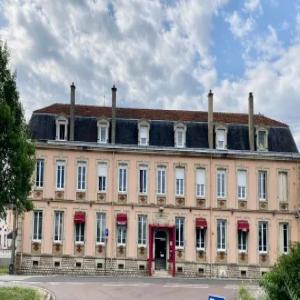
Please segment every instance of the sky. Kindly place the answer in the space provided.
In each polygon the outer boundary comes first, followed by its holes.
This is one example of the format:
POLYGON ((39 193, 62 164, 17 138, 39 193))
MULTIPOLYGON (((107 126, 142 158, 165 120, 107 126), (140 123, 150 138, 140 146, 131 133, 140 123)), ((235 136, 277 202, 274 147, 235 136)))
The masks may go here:
POLYGON ((300 150, 300 0, 110 0, 67 0, 63 1, 29 0, 0 0, 0 40, 7 42, 11 57, 11 68, 17 72, 17 83, 26 118, 29 119, 33 110, 58 102, 68 103, 71 81, 76 84, 76 102, 81 104, 102 105, 111 105, 111 88, 114 83, 118 87, 117 106, 130 107, 198 110, 207 110, 207 94, 211 88, 214 93, 214 111, 247 112, 249 91, 254 93, 255 111, 289 124, 300 150))

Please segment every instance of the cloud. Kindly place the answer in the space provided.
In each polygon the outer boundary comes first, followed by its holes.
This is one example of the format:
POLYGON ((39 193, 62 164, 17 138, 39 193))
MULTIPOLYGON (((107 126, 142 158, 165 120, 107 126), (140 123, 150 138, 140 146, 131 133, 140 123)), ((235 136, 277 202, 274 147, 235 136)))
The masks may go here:
POLYGON ((235 37, 240 38, 240 39, 245 37, 248 34, 253 31, 255 24, 254 20, 250 17, 243 19, 237 11, 235 11, 225 19, 228 23, 229 23, 231 32, 233 33, 235 37))
POLYGON ((244 4, 244 7, 247 11, 252 12, 256 11, 257 10, 261 11, 262 9, 261 5, 260 0, 246 0, 244 4))

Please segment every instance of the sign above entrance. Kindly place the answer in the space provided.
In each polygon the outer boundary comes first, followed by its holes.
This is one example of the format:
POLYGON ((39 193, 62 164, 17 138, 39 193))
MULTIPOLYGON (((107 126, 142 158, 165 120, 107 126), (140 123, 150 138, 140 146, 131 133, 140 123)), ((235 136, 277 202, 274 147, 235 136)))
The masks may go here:
POLYGON ((171 222, 169 216, 167 214, 161 213, 156 213, 154 216, 154 224, 159 225, 170 225, 171 222))
POLYGON ((215 296, 209 295, 208 300, 227 300, 223 297, 219 296, 215 296))

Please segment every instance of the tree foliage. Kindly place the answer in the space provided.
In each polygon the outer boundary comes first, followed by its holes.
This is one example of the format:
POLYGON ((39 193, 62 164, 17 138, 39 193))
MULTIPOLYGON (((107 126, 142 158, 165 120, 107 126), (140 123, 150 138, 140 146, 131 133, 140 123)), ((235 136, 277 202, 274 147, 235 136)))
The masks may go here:
POLYGON ((261 284, 270 300, 300 300, 300 242, 294 247, 292 248, 289 254, 283 255, 279 258, 278 262, 274 267, 272 271, 264 275, 261 281, 261 284))
POLYGON ((29 139, 28 129, 25 120, 16 85, 16 75, 11 72, 9 68, 9 53, 6 45, 0 44, 0 215, 4 215, 6 208, 13 206, 20 212, 31 209, 32 205, 30 200, 28 200, 28 194, 31 189, 31 179, 34 168, 34 156, 35 150, 33 145, 29 139))

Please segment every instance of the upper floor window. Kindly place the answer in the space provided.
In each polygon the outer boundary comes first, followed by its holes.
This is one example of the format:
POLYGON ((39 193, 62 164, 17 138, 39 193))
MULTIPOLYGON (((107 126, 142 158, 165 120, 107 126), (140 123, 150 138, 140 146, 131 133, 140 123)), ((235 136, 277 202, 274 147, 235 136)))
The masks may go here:
POLYGON ((158 167, 157 170, 157 194, 165 194, 166 192, 166 168, 164 167, 158 167))
POLYGON ((144 146, 148 146, 149 144, 149 131, 150 127, 149 123, 145 121, 140 121, 138 125, 139 131, 139 145, 144 146))
POLYGON ((60 190, 64 189, 65 183, 65 161, 60 160, 56 162, 56 189, 60 189, 60 190))
POLYGON ((179 168, 179 167, 175 169, 176 181, 176 196, 184 196, 184 184, 185 186, 184 179, 184 172, 185 172, 184 168, 179 168))
POLYGON ((148 176, 148 167, 146 166, 140 166, 139 169, 139 193, 142 194, 147 194, 148 176))
POLYGON ((107 120, 103 119, 97 122, 98 132, 98 143, 101 143, 106 144, 108 142, 108 138, 109 122, 107 120))
POLYGON ((258 190, 259 200, 267 200, 267 171, 261 170, 258 173, 258 190))
POLYGON ((61 116, 56 119, 56 140, 63 141, 67 140, 68 132, 68 119, 62 116, 61 116))
POLYGON ((42 239, 42 235, 43 217, 43 213, 41 210, 37 210, 33 212, 33 240, 36 241, 41 241, 42 239))
POLYGON ((77 190, 85 190, 86 188, 86 163, 84 162, 79 162, 77 166, 77 190))
POLYGON ((266 222, 259 222, 259 242, 258 240, 259 244, 258 247, 259 253, 267 253, 268 249, 267 241, 268 237, 268 223, 266 222))
POLYGON ((237 175, 237 191, 238 199, 243 200, 247 199, 246 198, 247 190, 247 171, 245 170, 238 170, 237 175))
POLYGON ((118 176, 118 192, 125 193, 127 192, 127 165, 119 165, 118 176))
POLYGON ((174 126, 174 131, 175 135, 174 137, 175 143, 175 147, 180 148, 184 148, 186 144, 186 127, 183 123, 179 123, 174 126))
POLYGON ((205 169, 203 168, 198 168, 196 171, 196 196, 200 198, 204 198, 205 196, 205 169))
POLYGON ((259 128, 258 130, 257 128, 257 150, 268 150, 268 132, 267 130, 263 128, 259 128))
POLYGON ((42 188, 44 184, 44 159, 37 159, 36 164, 36 184, 35 184, 37 188, 42 188))
POLYGON ((98 163, 98 191, 101 192, 106 192, 107 188, 107 164, 105 163, 98 163))
POLYGON ((224 169, 218 169, 217 172, 217 198, 226 198, 226 192, 227 194, 226 187, 226 170, 224 169))
POLYGON ((220 127, 216 128, 216 149, 220 149, 223 150, 227 148, 227 129, 223 127, 220 127))
POLYGON ((285 171, 280 171, 278 174, 278 194, 279 200, 280 202, 284 202, 288 201, 288 173, 285 171))

